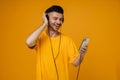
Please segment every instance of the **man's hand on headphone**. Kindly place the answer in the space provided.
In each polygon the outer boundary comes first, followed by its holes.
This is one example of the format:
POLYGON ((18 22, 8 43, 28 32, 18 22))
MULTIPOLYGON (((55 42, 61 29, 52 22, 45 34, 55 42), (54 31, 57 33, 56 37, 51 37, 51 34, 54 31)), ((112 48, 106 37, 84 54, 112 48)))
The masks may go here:
POLYGON ((42 18, 43 20, 43 24, 47 26, 48 24, 48 20, 46 16, 47 14, 44 13, 42 18))

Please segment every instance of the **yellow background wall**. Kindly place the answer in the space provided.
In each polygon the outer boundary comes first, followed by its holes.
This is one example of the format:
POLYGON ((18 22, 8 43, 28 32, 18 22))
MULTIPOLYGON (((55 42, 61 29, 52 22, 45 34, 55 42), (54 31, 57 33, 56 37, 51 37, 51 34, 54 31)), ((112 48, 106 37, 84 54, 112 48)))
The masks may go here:
MULTIPOLYGON (((29 33, 30 33, 38 27, 42 22, 42 15, 45 10, 46 9, 50 6, 54 4, 58 4, 62 6, 64 8, 65 12, 65 22, 62 27, 62 32, 73 38, 78 48, 84 36, 85 37, 90 37, 91 40, 90 40, 88 52, 85 57, 83 62, 81 65, 79 80, 120 80, 120 46, 120 13, 120 1, 118 0, 0 0, 0 54, 0 80, 35 80, 35 59, 36 55, 34 50, 29 50, 25 44, 25 40, 29 33)), ((71 64, 69 70, 70 74, 70 80, 75 80, 76 75, 78 67, 74 68, 71 64)))

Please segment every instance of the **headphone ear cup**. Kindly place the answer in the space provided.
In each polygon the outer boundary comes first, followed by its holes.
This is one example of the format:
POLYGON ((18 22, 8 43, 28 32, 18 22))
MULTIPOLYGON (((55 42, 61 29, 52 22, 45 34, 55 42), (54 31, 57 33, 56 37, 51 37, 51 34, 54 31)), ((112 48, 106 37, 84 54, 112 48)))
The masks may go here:
POLYGON ((64 18, 63 17, 62 22, 64 22, 64 18))
POLYGON ((47 14, 46 16, 47 20, 49 20, 49 16, 47 14))

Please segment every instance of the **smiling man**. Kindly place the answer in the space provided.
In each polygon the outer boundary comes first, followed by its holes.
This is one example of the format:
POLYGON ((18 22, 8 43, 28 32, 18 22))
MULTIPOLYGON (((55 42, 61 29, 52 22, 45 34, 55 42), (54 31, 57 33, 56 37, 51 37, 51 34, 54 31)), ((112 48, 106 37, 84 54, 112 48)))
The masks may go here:
POLYGON ((26 40, 26 43, 29 48, 34 49, 37 51, 37 78, 35 79, 40 80, 69 80, 68 67, 68 63, 72 63, 74 66, 78 66, 82 61, 87 50, 87 46, 88 45, 84 46, 78 50, 75 45, 72 39, 62 34, 59 30, 62 25, 64 21, 64 13, 63 8, 57 5, 54 5, 52 6, 46 10, 44 15, 43 16, 43 24, 34 31, 34 32, 30 34, 26 40), (44 28, 48 27, 47 28, 47 29, 44 28))

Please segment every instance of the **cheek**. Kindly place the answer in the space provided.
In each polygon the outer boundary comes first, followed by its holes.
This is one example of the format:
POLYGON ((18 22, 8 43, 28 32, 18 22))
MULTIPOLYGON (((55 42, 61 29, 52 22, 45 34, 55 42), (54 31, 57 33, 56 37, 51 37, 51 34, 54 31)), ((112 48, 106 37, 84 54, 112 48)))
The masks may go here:
POLYGON ((49 26, 54 26, 54 22, 53 21, 49 21, 49 26))
POLYGON ((51 24, 55 22, 51 21, 50 21, 51 24))
POLYGON ((52 20, 49 21, 50 24, 54 24, 55 22, 52 20))

